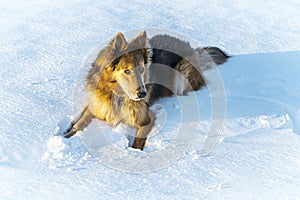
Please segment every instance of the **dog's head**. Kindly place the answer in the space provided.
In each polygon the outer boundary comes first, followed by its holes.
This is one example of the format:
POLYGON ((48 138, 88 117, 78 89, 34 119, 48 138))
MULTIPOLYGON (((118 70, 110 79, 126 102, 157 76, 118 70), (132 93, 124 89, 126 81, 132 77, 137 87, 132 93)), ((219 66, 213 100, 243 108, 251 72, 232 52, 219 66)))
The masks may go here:
POLYGON ((108 69, 112 75, 113 80, 117 82, 117 83, 114 89, 114 93, 119 96, 127 95, 129 97, 133 100, 138 101, 143 99, 147 96, 146 84, 148 80, 148 69, 150 62, 151 49, 148 46, 148 41, 145 30, 132 40, 128 42, 125 39, 122 33, 118 32, 110 43, 112 52, 114 57, 113 61, 108 68, 108 69))

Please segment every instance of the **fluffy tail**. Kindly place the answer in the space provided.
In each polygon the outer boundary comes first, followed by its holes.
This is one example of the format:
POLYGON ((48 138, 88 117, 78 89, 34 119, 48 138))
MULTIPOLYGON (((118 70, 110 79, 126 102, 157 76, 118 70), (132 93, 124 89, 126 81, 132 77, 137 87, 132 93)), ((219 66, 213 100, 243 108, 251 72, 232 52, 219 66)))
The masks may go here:
POLYGON ((212 61, 216 64, 220 65, 226 62, 230 56, 228 55, 223 51, 217 47, 207 47, 201 48, 199 47, 194 50, 198 53, 201 66, 202 70, 206 70, 212 67, 207 63, 210 63, 212 61))

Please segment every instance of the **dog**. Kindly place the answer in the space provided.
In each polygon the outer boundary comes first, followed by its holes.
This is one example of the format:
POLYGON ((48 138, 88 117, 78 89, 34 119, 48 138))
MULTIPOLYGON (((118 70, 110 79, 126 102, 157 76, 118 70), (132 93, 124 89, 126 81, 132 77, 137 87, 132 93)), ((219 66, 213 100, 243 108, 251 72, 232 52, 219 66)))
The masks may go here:
POLYGON ((174 95, 184 95, 188 92, 198 90, 205 85, 205 78, 201 72, 209 68, 209 63, 222 64, 230 57, 217 47, 194 48, 187 42, 168 35, 157 35, 148 39, 145 30, 130 41, 126 41, 124 35, 119 32, 115 36, 105 48, 100 51, 87 76, 86 83, 87 102, 77 120, 73 121, 69 129, 64 132, 64 137, 68 138, 87 127, 93 118, 97 118, 108 122, 113 125, 123 123, 129 126, 137 128, 137 132, 133 142, 132 147, 138 149, 143 150, 149 133, 154 125, 155 115, 149 108, 158 98, 174 95))

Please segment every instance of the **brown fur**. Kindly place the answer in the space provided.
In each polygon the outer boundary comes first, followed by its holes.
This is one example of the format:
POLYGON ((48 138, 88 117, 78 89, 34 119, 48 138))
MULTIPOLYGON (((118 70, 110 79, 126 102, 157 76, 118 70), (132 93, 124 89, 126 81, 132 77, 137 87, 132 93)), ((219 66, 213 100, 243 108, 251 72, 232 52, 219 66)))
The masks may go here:
MULTIPOLYGON (((148 136, 154 124, 155 116, 153 112, 149 110, 149 107, 157 97, 166 96, 173 94, 181 95, 185 94, 189 91, 200 89, 206 83, 201 73, 201 56, 204 50, 202 49, 192 49, 187 42, 182 42, 178 39, 167 36, 158 36, 157 38, 166 40, 161 41, 152 39, 150 41, 154 46, 164 44, 168 46, 168 51, 159 50, 158 46, 152 48, 156 54, 152 56, 145 30, 139 34, 136 38, 128 42, 121 33, 117 33, 113 40, 99 54, 88 74, 86 88, 88 101, 77 121, 74 121, 70 129, 66 130, 65 137, 72 137, 76 132, 84 129, 94 117, 106 121, 111 124, 116 125, 121 122, 130 126, 137 128, 137 133, 132 146, 134 148, 143 149, 148 136), (159 78, 159 74, 162 75, 159 81, 166 81, 167 89, 148 82, 153 81, 153 77, 159 78), (162 61, 156 64, 164 64, 169 66, 165 72, 153 63, 150 68, 150 59, 156 60, 156 57, 162 61), (177 49, 181 49, 180 56, 168 54, 174 44, 177 49), (176 69, 172 71, 168 72, 168 69, 176 69), (168 63, 173 61, 173 65, 168 63), (184 48, 188 49, 185 52, 184 48)), ((220 64, 223 58, 224 63, 227 58, 225 52, 222 59, 219 52, 216 58, 220 64)), ((215 55, 215 51, 210 51, 215 55)))

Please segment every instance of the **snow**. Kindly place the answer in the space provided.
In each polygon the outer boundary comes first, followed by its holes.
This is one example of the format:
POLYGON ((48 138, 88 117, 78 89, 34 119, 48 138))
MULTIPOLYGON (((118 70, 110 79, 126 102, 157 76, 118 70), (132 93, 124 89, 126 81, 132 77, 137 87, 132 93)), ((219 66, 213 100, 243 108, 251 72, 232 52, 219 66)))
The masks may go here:
POLYGON ((132 199, 148 198, 155 199, 300 199, 300 173, 300 85, 298 60, 300 56, 300 1, 224 1, 216 0, 208 2, 190 1, 184 4, 180 1, 102 1, 37 1, 1 0, 0 7, 0 67, 0 98, 0 199, 132 199), (123 125, 114 128, 96 119, 84 132, 68 140, 54 135, 68 123, 81 97, 78 88, 87 69, 85 65, 93 53, 107 42, 118 30, 132 36, 143 28, 153 33, 159 29, 179 36, 201 46, 211 45, 220 47, 234 57, 216 70, 207 71, 206 75, 210 81, 208 87, 187 96, 161 99, 151 108, 156 114, 157 120, 144 152, 128 148, 131 141, 130 136, 135 131, 123 125), (224 86, 226 99, 219 98, 218 89, 224 86), (216 116, 226 115, 224 121, 216 116), (223 124, 223 128, 218 132, 218 127, 223 124), (221 82, 216 79, 220 74, 221 82))

